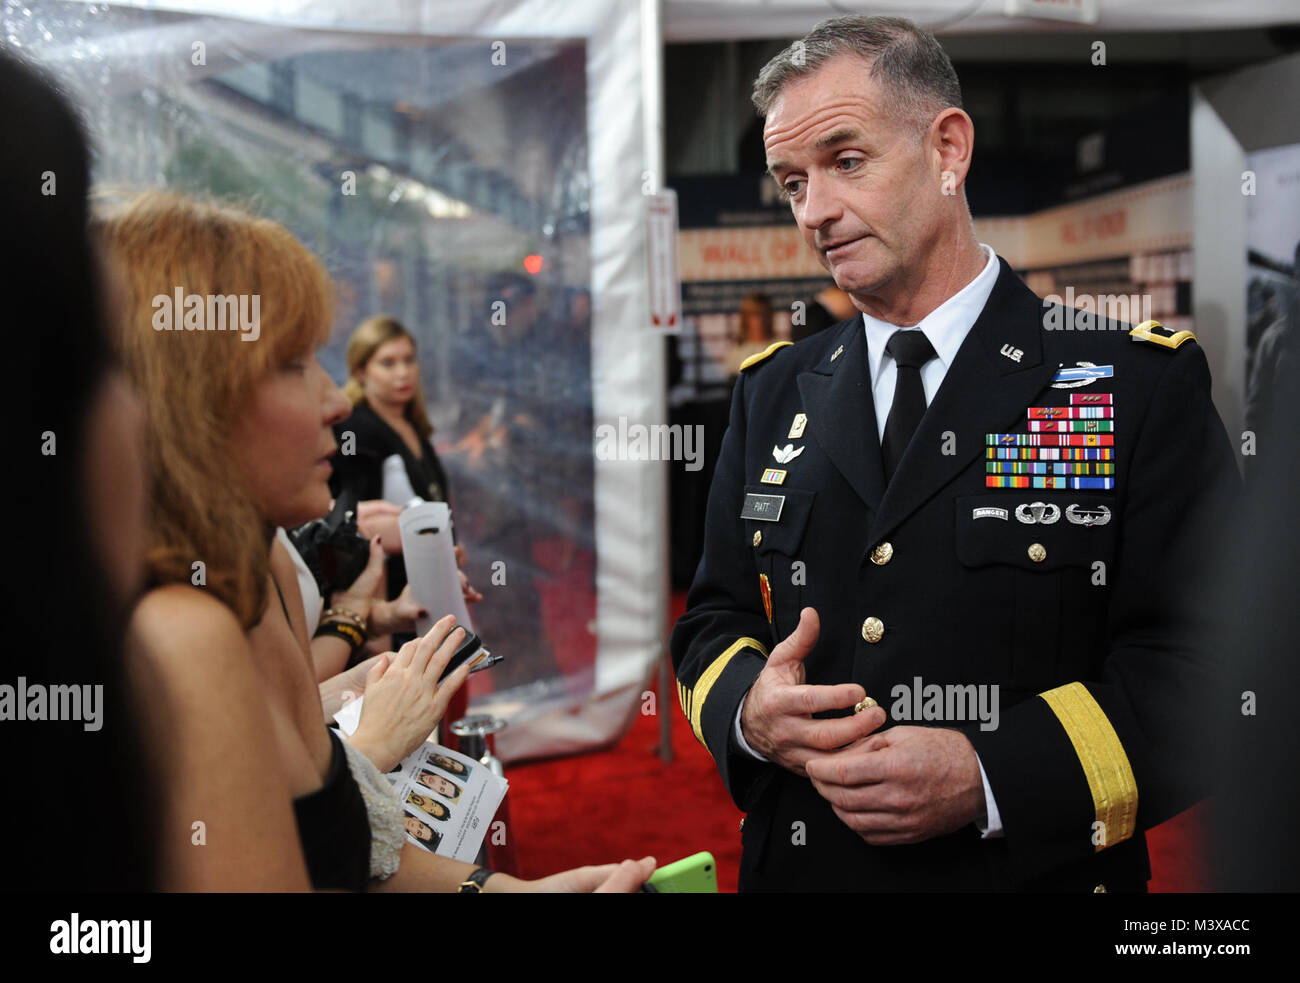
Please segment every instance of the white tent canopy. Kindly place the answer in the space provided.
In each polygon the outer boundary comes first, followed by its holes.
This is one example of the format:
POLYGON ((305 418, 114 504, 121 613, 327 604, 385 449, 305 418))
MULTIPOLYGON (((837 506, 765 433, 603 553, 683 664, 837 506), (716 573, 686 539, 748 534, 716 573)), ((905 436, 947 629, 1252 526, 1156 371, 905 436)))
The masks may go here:
POLYGON ((889 3, 824 0, 664 0, 664 38, 670 42, 798 37, 821 20, 854 12, 906 17, 935 32, 1005 32, 1059 30, 1154 31, 1219 30, 1293 23, 1300 17, 1294 0, 1255 0, 1249 3, 1224 3, 1219 0, 1069 0, 1038 5, 1077 13, 1088 21, 1074 25, 1023 12, 1034 4, 1009 0, 923 0, 889 3), (1007 10, 1019 7, 1022 12, 1008 17, 1007 10))

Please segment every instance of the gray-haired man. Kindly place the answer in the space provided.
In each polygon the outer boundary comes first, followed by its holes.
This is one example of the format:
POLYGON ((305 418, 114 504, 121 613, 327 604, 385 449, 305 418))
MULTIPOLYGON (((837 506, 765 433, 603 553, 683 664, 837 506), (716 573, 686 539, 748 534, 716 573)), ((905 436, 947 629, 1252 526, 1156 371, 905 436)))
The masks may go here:
POLYGON ((851 16, 824 23, 769 63, 755 85, 770 171, 788 197, 803 238, 863 315, 791 347, 772 346, 741 373, 710 497, 704 556, 671 643, 683 708, 746 817, 741 890, 1144 890, 1149 871, 1142 830, 1188 805, 1200 787, 1192 684, 1204 671, 1196 626, 1177 603, 1179 589, 1215 547, 1195 530, 1224 510, 1238 483, 1232 452, 1211 401, 1206 361, 1191 335, 1148 326, 1134 331, 1042 303, 975 235, 962 188, 973 160, 974 134, 952 66, 934 38, 905 20, 851 16))

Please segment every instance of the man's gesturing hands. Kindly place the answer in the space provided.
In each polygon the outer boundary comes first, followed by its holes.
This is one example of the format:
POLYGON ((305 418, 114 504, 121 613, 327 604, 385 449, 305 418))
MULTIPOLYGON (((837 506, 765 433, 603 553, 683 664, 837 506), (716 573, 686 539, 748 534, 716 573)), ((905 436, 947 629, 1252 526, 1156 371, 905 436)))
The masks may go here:
POLYGON ((815 609, 805 608, 795 631, 774 649, 745 701, 740 724, 746 741, 771 761, 808 778, 842 821, 873 845, 892 845, 918 842, 957 829, 984 816, 985 802, 977 757, 967 737, 954 730, 903 726, 873 735, 886 721, 885 709, 877 706, 845 718, 815 719, 814 712, 854 707, 866 694, 860 684, 805 685, 804 660, 818 639, 819 620, 815 609))
POLYGON ((985 802, 977 757, 969 740, 958 731, 936 728, 897 726, 829 755, 813 758, 806 763, 806 773, 819 794, 828 801, 839 818, 872 845, 883 846, 914 843, 958 829, 984 816, 985 802))
POLYGON ((830 719, 813 719, 814 712, 851 708, 864 698, 865 692, 859 684, 805 685, 804 660, 816 643, 819 632, 819 617, 813 608, 804 608, 795 631, 774 649, 746 698, 741 719, 741 728, 747 743, 771 761, 799 775, 805 775, 805 765, 810 759, 866 737, 885 722, 885 711, 877 706, 850 717, 830 719))

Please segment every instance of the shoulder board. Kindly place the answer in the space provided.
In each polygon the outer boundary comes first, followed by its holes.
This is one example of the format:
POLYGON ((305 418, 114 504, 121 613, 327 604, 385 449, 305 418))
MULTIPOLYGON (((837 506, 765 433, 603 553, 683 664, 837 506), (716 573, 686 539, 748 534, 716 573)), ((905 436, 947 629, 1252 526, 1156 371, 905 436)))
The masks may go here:
POLYGON ((1196 336, 1192 331, 1186 330, 1171 332, 1158 322, 1153 320, 1147 320, 1129 332, 1132 340, 1150 342, 1171 349, 1177 349, 1184 343, 1188 341, 1196 341, 1196 336))
POLYGON ((781 347, 792 345, 793 343, 789 341, 778 341, 769 346, 766 350, 747 357, 741 364, 740 368, 742 371, 765 360, 781 347))

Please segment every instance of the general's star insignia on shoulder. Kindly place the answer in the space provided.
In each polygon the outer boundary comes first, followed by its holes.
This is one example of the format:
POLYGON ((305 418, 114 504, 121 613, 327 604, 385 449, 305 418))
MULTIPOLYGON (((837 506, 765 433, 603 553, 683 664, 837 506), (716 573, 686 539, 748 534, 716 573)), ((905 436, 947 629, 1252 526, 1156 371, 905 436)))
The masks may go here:
POLYGON ((750 356, 743 361, 740 366, 741 371, 749 368, 761 362, 769 357, 775 352, 783 347, 792 345, 793 343, 789 341, 777 341, 763 351, 750 356))
POLYGON ((1148 320, 1139 325, 1130 332, 1130 340, 1150 342, 1170 349, 1175 350, 1188 341, 1196 341, 1196 335, 1190 330, 1180 330, 1176 332, 1164 327, 1161 323, 1153 320, 1148 320))

